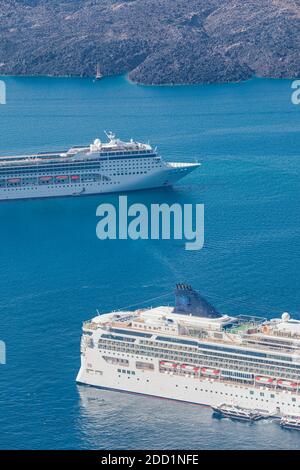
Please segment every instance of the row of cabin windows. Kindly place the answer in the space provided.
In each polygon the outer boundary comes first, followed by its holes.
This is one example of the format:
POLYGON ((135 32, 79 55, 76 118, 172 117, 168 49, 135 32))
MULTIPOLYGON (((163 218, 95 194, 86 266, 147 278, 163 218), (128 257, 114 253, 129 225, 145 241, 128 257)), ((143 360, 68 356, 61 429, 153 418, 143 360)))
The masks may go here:
POLYGON ((0 173, 0 177, 21 177, 25 175, 40 176, 46 175, 50 173, 52 175, 58 175, 65 172, 70 175, 76 172, 83 172, 83 174, 91 174, 95 171, 124 171, 129 172, 127 171, 145 172, 151 170, 154 166, 131 166, 125 167, 127 166, 110 167, 112 166, 106 167, 100 167, 98 166, 94 168, 83 168, 79 167, 73 168, 75 167, 69 168, 56 168, 54 172, 52 168, 46 169, 38 169, 19 172, 15 171, 8 171, 0 173))
POLYGON ((135 371, 128 370, 122 369, 117 369, 118 373, 129 374, 135 375, 135 371))
POLYGON ((126 166, 139 167, 143 166, 152 167, 162 164, 160 160, 156 160, 138 159, 140 160, 116 161, 112 161, 108 160, 104 162, 97 160, 82 162, 59 163, 55 162, 55 165, 47 163, 48 164, 38 164, 23 166, 14 167, 10 166, 6 167, 0 167, 0 174, 13 173, 21 173, 41 171, 48 171, 58 170, 56 171, 75 169, 80 169, 84 170, 92 168, 107 167, 112 168, 126 166))
MULTIPOLYGON (((22 185, 33 185, 37 184, 42 185, 48 185, 53 183, 53 179, 55 179, 55 176, 51 176, 48 181, 39 181, 34 178, 28 179, 22 179, 20 182, 12 183, 5 180, 0 180, 0 187, 9 186, 17 187, 22 185)), ((81 182, 94 180, 92 181, 110 181, 110 178, 104 175, 98 175, 92 173, 88 175, 79 175, 81 182)), ((147 174, 146 170, 145 172, 130 172, 114 173, 110 176, 123 176, 134 175, 147 174)), ((73 183, 78 183, 80 180, 74 180, 73 183)), ((61 183, 61 181, 54 181, 57 184, 61 183)), ((66 179, 67 183, 69 180, 69 175, 66 179)), ((42 176, 47 176, 46 174, 42 176)))
MULTIPOLYGON (((297 369, 300 371, 300 364, 284 364, 281 362, 274 360, 270 360, 266 358, 264 359, 259 359, 256 355, 254 351, 250 350, 248 351, 248 355, 254 354, 255 358, 248 357, 242 356, 236 356, 232 354, 228 353, 221 353, 214 350, 212 345, 210 345, 210 356, 212 355, 217 357, 235 359, 246 361, 250 361, 252 362, 266 364, 283 366, 283 364, 286 369, 288 367, 293 369, 297 369)), ((201 352, 201 348, 206 347, 200 343, 198 347, 192 347, 183 345, 179 345, 170 343, 166 343, 160 342, 158 346, 168 349, 168 350, 181 351, 201 352)), ((142 340, 140 344, 151 345, 158 345, 158 343, 154 341, 142 340)), ((237 355, 240 350, 236 350, 237 355)), ((274 359, 278 358, 274 355, 274 359)), ((284 356, 283 360, 287 359, 284 356)), ((207 351, 203 351, 204 354, 207 351)))
POLYGON ((245 372, 250 372, 254 374, 269 375, 280 376, 294 380, 300 380, 300 376, 288 372, 287 368, 268 368, 263 365, 259 364, 247 366, 243 358, 237 361, 226 361, 228 362, 214 360, 214 358, 210 356, 199 356, 196 360, 194 356, 182 353, 174 355, 168 351, 162 350, 148 351, 138 345, 130 344, 124 345, 115 343, 112 341, 106 346, 102 342, 101 347, 112 349, 123 352, 134 352, 134 354, 139 354, 145 356, 151 356, 159 358, 181 362, 186 362, 193 363, 196 365, 207 365, 211 367, 224 368, 239 369, 242 367, 245 372))
MULTIPOLYGON (((42 185, 35 185, 31 186, 18 186, 4 187, 0 187, 1 191, 9 192, 12 191, 20 191, 29 190, 27 191, 37 190, 42 185)), ((63 185, 57 185, 49 184, 47 187, 50 189, 59 189, 72 188, 77 187, 73 184, 67 184, 67 183, 63 185)), ((117 185, 121 183, 118 181, 102 181, 101 184, 104 185, 117 185)), ((85 182, 85 187, 92 186, 96 183, 85 182)))

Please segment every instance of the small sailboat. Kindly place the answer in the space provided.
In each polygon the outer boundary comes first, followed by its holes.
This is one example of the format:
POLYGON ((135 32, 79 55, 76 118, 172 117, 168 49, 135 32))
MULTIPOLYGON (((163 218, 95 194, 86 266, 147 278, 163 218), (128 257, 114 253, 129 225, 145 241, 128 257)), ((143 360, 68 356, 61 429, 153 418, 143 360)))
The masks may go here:
POLYGON ((101 73, 99 64, 98 62, 97 67, 95 79, 97 80, 101 80, 103 77, 102 73, 101 73))

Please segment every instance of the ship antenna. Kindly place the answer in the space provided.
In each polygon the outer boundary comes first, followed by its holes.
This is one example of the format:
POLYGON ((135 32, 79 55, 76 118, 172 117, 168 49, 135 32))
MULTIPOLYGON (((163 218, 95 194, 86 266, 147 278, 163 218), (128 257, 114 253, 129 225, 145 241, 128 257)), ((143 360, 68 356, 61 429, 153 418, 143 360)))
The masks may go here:
POLYGON ((108 132, 105 130, 104 132, 109 140, 111 141, 112 140, 115 138, 115 134, 114 133, 110 131, 108 132))

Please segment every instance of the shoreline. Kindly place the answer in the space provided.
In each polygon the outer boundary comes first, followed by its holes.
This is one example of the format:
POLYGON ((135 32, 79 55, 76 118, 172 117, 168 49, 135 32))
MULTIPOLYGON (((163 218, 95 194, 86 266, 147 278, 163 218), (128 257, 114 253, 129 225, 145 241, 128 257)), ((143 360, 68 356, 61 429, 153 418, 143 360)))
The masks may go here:
MULTIPOLYGON (((223 85, 232 85, 245 83, 250 82, 256 79, 265 80, 283 80, 290 81, 299 80, 300 76, 298 77, 263 77, 255 75, 252 76, 243 80, 232 81, 208 82, 195 82, 173 83, 151 84, 143 83, 134 81, 129 77, 129 73, 124 74, 119 74, 103 76, 102 80, 97 80, 100 84, 104 80, 108 78, 113 78, 122 77, 131 85, 143 87, 185 87, 190 86, 223 85)), ((8 74, 0 74, 0 79, 11 78, 48 78, 67 79, 65 78, 76 79, 91 80, 96 82, 95 76, 66 75, 42 74, 26 75, 20 74, 16 75, 8 74)))

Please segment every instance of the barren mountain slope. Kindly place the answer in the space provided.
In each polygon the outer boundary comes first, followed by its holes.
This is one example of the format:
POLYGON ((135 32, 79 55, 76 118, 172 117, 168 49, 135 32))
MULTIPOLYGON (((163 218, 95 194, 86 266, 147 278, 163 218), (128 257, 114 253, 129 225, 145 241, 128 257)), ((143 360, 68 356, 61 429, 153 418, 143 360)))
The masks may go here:
POLYGON ((135 81, 149 84, 233 81, 245 79, 253 75, 269 77, 300 77, 300 0, 104 0, 0 0, 0 74, 57 75, 94 75, 97 61, 105 75, 129 72, 130 78, 135 81))

